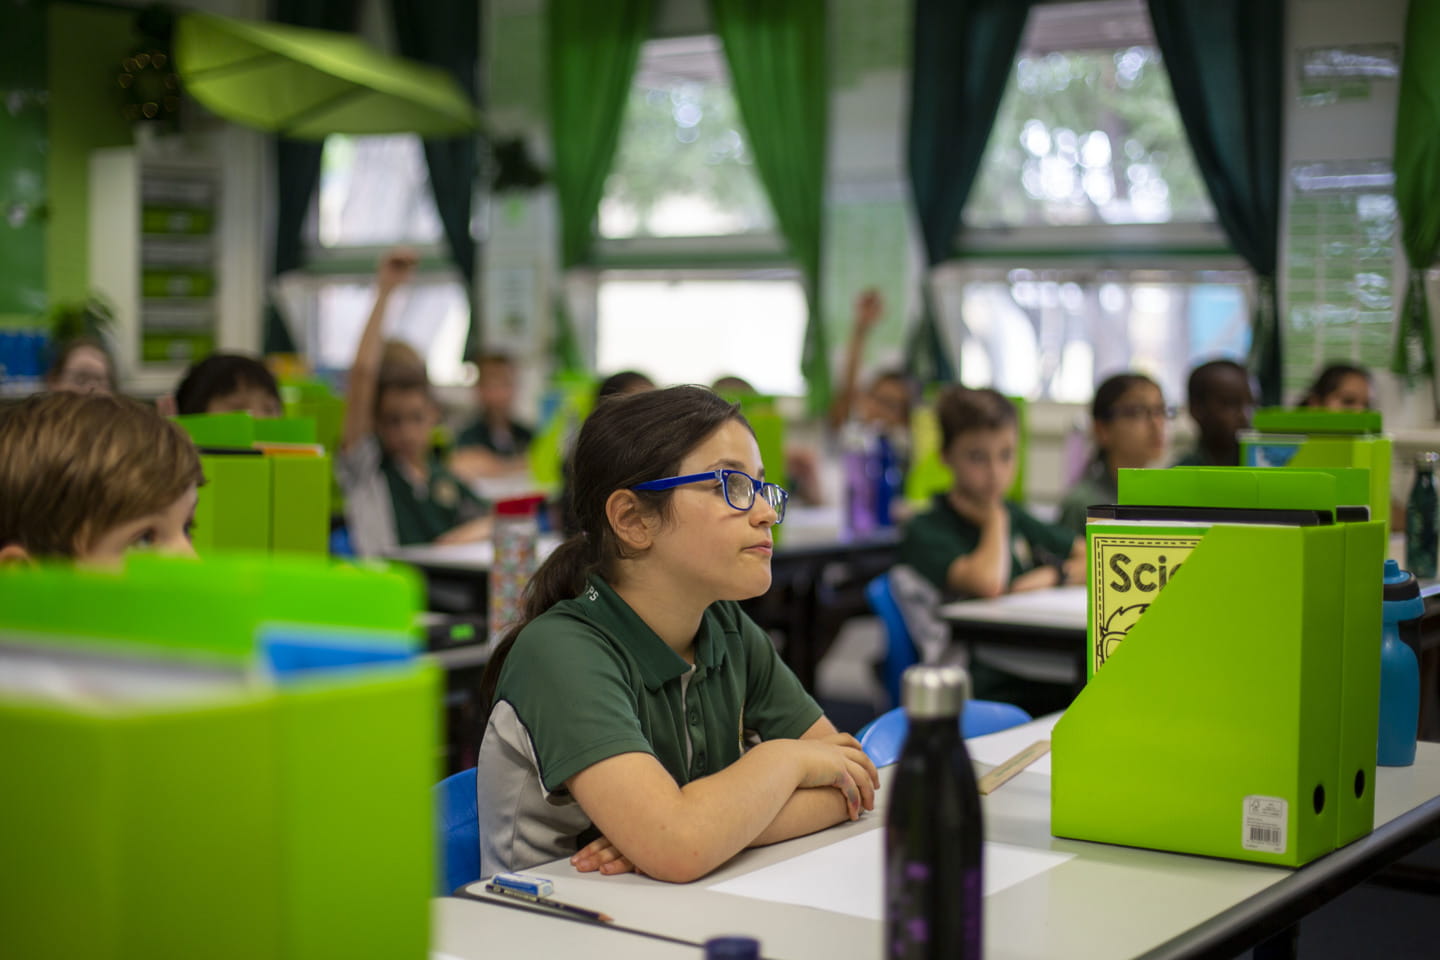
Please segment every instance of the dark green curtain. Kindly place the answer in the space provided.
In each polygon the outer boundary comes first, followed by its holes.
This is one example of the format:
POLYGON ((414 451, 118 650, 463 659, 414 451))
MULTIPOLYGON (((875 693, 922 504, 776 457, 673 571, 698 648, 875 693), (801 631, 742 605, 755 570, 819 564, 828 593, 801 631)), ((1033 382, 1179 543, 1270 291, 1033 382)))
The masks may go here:
MULTIPOLYGON (((400 54, 443 69, 450 73, 473 102, 477 100, 476 78, 479 43, 480 0, 392 0, 392 13, 400 54)), ((480 348, 481 332, 475 298, 476 245, 471 230, 472 204, 478 164, 476 137, 468 136, 423 141, 430 183, 450 251, 464 281, 471 319, 465 345, 466 356, 473 356, 480 348)))
MULTIPOLYGON (((977 174, 998 108, 1008 81, 1028 13, 1030 0, 916 0, 913 27, 913 54, 908 154, 911 187, 929 269, 952 258, 964 206, 977 174)), ((938 324, 927 276, 922 282, 920 322, 907 348, 906 369, 922 383, 954 380, 955 371, 938 324)))
POLYGON ((551 0, 547 9, 551 130, 554 158, 552 175, 560 205, 562 266, 567 269, 588 262, 594 241, 594 221, 619 138, 623 114, 641 44, 649 36, 653 0, 611 0, 602 4, 589 0, 551 0))
POLYGON ((1430 313, 1425 287, 1425 272, 1440 256, 1440 128, 1440 5, 1428 2, 1411 2, 1407 17, 1395 136, 1395 195, 1402 226, 1402 241, 1410 268, 1407 290, 1401 317, 1392 369, 1412 381, 1421 376, 1432 379, 1432 397, 1440 417, 1440 396, 1435 395, 1433 378, 1435 370, 1430 313))
POLYGON ((1181 119, 1219 221, 1229 241, 1256 274, 1258 285, 1250 364, 1260 383, 1263 404, 1281 404, 1282 358, 1276 280, 1278 251, 1284 45, 1284 0, 1148 0, 1155 33, 1168 72, 1181 119))
MULTIPOLYGON (((275 277, 305 265, 302 230, 320 174, 323 143, 276 138, 277 201, 275 245, 272 273, 275 277)), ((358 16, 358 0, 274 0, 271 16, 272 21, 299 26, 350 32, 355 28, 358 16)), ((267 304, 263 343, 263 353, 295 353, 294 339, 275 303, 267 304)))
POLYGON ((722 40, 731 75, 734 93, 761 179, 791 253, 804 274, 809 312, 802 361, 812 415, 828 410, 830 390, 829 354, 820 297, 820 274, 828 104, 827 47, 828 16, 826 0, 710 0, 716 29, 722 40))

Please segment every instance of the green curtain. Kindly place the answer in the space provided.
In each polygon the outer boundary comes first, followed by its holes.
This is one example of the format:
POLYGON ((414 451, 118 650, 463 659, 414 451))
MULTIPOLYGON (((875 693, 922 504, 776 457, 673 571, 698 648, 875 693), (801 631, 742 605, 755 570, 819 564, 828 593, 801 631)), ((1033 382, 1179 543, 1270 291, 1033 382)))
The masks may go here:
POLYGON ((758 170, 781 231, 804 276, 809 314, 801 364, 807 382, 810 413, 820 415, 828 409, 830 398, 830 368, 820 289, 828 102, 827 43, 828 18, 826 0, 711 0, 712 15, 729 64, 734 93, 758 170))
POLYGON ((549 0, 548 30, 550 117, 553 148, 553 178, 560 208, 562 266, 567 269, 588 262, 594 242, 594 221, 618 142, 623 115, 641 43, 649 36, 653 0, 611 0, 602 4, 589 0, 549 0))
MULTIPOLYGON (((319 178, 324 142, 300 141, 277 138, 275 142, 277 187, 276 231, 272 275, 276 277, 305 265, 303 228, 319 178)), ((358 17, 358 0, 275 0, 270 18, 276 22, 299 26, 344 31, 354 30, 358 17)), ((268 302, 262 346, 264 353, 294 353, 296 348, 293 337, 275 304, 268 302)))
MULTIPOLYGON (((998 108, 1009 78, 1028 13, 1030 0, 915 0, 908 157, 912 194, 929 269, 952 258, 965 204, 975 180, 998 108)), ((920 321, 907 348, 906 369, 922 383, 954 380, 955 370, 939 328, 927 278, 922 280, 920 321)))
MULTIPOLYGON (((480 0, 392 0, 392 13, 400 54, 449 71, 473 102, 477 95, 476 72, 479 50, 480 0)), ((476 137, 467 136, 423 141, 431 188, 452 257, 462 276, 471 312, 465 347, 465 356, 475 356, 481 345, 481 332, 475 299, 476 245, 471 230, 473 196, 478 166, 476 137)))
POLYGON ((1259 379, 1263 404, 1281 404, 1282 376, 1281 335, 1275 282, 1278 256, 1282 129, 1283 125, 1284 0, 1148 0, 1158 44, 1167 68, 1181 119, 1219 221, 1230 243, 1256 274, 1259 287, 1253 327, 1250 367, 1259 379))
MULTIPOLYGON (((1395 196, 1402 225, 1402 241, 1410 268, 1406 296, 1401 314, 1392 369, 1413 381, 1417 377, 1431 378, 1433 395, 1435 369, 1430 314, 1425 287, 1425 272, 1440 256, 1440 151, 1440 5, 1427 2, 1411 2, 1407 17, 1395 136, 1395 196)), ((1435 394, 1435 406, 1440 417, 1440 394, 1435 394)))

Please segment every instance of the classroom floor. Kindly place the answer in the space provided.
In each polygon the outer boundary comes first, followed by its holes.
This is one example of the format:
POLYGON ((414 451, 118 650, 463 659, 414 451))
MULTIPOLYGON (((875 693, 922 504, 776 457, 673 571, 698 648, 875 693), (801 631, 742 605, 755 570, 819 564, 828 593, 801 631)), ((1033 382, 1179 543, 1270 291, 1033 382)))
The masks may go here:
MULTIPOLYGON (((1433 960, 1440 955, 1440 841, 1436 841, 1400 863, 1400 867, 1335 899, 1306 918, 1300 928, 1299 956, 1305 960, 1366 960, 1383 956, 1387 960, 1433 960), (1401 888, 1389 881, 1400 874, 1412 881, 1401 888)), ((889 705, 872 665, 881 657, 885 641, 879 619, 864 617, 849 620, 817 668, 817 696, 826 712, 841 730, 855 732, 889 705)), ((1251 960, 1252 951, 1248 951, 1235 960, 1251 960)))

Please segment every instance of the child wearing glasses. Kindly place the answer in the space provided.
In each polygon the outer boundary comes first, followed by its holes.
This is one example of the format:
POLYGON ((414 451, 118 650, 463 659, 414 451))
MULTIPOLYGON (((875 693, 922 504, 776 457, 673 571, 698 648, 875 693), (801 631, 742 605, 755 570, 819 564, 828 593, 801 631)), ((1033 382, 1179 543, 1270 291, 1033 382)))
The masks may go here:
POLYGON ((487 507, 433 452, 430 439, 441 416, 420 359, 402 344, 384 342, 382 328, 391 297, 413 274, 417 262, 413 253, 394 249, 383 256, 377 271, 377 296, 348 375, 345 418, 336 471, 346 498, 346 518, 352 544, 360 556, 377 556, 401 544, 468 542, 489 536, 492 529, 487 507))
POLYGON ((787 492, 764 480, 756 439, 737 407, 701 387, 686 386, 609 399, 599 405, 580 430, 570 468, 578 530, 540 568, 527 589, 524 619, 502 641, 486 668, 481 694, 492 705, 477 763, 482 873, 521 869, 564 856, 580 871, 636 872, 677 883, 702 877, 743 849, 816 831, 873 809, 876 770, 852 737, 839 733, 777 655, 769 637, 742 612, 736 602, 765 592, 770 584, 771 528, 783 519, 787 492))
POLYGON ((1147 376, 1137 373, 1123 373, 1110 376, 1097 389, 1091 403, 1091 427, 1095 445, 1095 453, 1076 483, 1061 502, 1058 523, 1078 535, 1084 536, 1087 509, 1091 504, 1115 504, 1117 496, 1117 471, 1122 468, 1138 468, 1156 465, 1164 454, 1168 422, 1173 413, 1165 404, 1160 387, 1147 376))

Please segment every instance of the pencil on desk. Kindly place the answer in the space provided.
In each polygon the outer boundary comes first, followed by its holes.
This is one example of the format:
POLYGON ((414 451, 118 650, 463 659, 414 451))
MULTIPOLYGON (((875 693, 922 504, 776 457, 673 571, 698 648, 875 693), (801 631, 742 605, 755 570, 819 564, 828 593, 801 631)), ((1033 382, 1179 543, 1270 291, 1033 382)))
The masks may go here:
POLYGON ((978 792, 982 795, 987 795, 1012 778, 1048 752, 1050 748, 1050 740, 1041 740, 1032 744, 992 769, 978 780, 978 792))
POLYGON ((614 918, 607 914, 554 900, 502 887, 492 883, 486 883, 485 887, 486 891, 507 898, 517 899, 536 906, 595 922, 614 923, 614 918))

